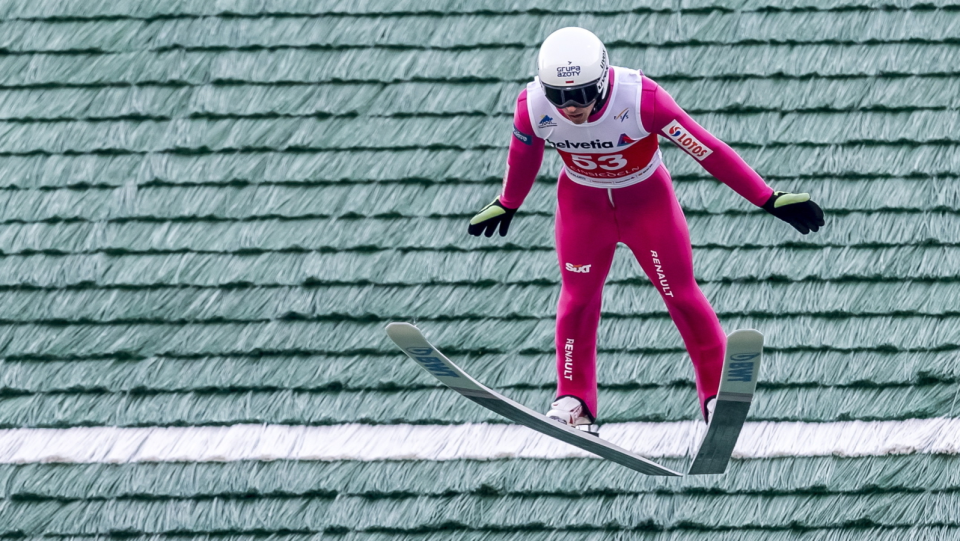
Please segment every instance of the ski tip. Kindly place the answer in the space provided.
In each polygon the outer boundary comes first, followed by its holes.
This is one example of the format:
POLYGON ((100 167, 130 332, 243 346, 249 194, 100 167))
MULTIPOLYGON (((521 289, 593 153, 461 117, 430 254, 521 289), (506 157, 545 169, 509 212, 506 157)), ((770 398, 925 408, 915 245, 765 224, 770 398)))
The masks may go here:
POLYGON ((757 330, 753 329, 740 329, 733 332, 728 336, 728 340, 733 339, 734 337, 742 339, 747 339, 763 341, 763 334, 757 330))
POLYGON ((390 322, 385 329, 387 334, 390 338, 395 340, 405 338, 403 337, 418 336, 422 336, 421 331, 415 326, 411 324, 403 322, 390 322))
POLYGON ((391 322, 385 327, 388 332, 395 329, 400 329, 417 328, 409 323, 402 322, 391 322))

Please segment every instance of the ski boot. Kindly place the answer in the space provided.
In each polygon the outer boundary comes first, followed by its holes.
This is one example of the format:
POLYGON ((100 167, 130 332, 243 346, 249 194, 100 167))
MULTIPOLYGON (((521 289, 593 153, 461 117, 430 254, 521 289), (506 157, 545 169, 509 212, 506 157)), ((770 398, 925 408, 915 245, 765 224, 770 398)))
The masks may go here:
POLYGON ((595 436, 599 436, 599 425, 595 424, 595 420, 590 415, 582 401, 575 397, 571 396, 565 396, 559 398, 551 404, 551 408, 546 415, 549 418, 561 423, 595 436))

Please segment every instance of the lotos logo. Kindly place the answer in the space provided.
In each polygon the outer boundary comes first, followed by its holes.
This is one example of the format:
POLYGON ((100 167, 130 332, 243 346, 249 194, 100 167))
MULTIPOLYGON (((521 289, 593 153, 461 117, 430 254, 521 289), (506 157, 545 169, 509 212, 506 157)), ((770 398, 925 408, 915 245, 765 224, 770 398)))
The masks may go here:
POLYGON ((614 119, 618 120, 622 123, 625 120, 629 118, 629 113, 628 115, 629 108, 627 108, 622 111, 616 115, 615 114, 614 119))
POLYGON ((540 127, 544 127, 557 126, 553 118, 548 115, 543 115, 539 121, 538 126, 540 127))
POLYGON ((677 145, 699 161, 701 161, 708 157, 713 151, 698 140, 676 120, 672 120, 667 126, 663 128, 664 133, 677 145))
POLYGON ((408 354, 416 360, 422 367, 435 376, 452 377, 459 378, 459 376, 454 372, 439 358, 433 355, 433 350, 430 348, 410 348, 406 350, 408 354))
POLYGON ((568 271, 578 273, 589 273, 591 265, 590 264, 586 265, 574 265, 570 263, 566 263, 564 268, 568 271))

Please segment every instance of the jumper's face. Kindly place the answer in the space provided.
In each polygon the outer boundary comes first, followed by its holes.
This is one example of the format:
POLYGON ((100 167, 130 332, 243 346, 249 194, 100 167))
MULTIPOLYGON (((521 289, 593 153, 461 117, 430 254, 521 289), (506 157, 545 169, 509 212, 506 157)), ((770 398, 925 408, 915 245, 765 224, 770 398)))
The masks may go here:
POLYGON ((568 106, 561 109, 565 116, 572 122, 578 125, 586 122, 595 103, 591 103, 584 107, 568 106))

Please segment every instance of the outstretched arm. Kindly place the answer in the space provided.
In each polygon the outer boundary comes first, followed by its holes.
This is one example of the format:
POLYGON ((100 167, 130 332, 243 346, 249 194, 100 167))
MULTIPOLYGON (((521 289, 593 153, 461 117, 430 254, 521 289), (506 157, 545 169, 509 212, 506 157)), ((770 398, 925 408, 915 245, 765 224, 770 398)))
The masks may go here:
POLYGON ((514 117, 513 134, 511 138, 502 190, 498 198, 484 208, 471 219, 467 232, 478 237, 482 233, 489 238, 498 227, 501 237, 506 235, 513 216, 531 189, 542 163, 545 145, 545 141, 534 134, 526 104, 527 95, 525 88, 518 97, 514 117))
POLYGON ((693 120, 675 101, 666 91, 649 78, 643 77, 643 88, 641 102, 641 120, 646 131, 670 138, 677 145, 700 163, 705 170, 756 206, 761 207, 775 191, 732 149, 693 120))
POLYGON ((774 191, 734 150, 694 121, 665 90, 647 77, 643 77, 643 85, 641 103, 641 121, 646 131, 667 137, 700 163, 705 170, 749 201, 791 225, 803 234, 817 230, 824 225, 823 213, 819 206, 811 200, 808 194, 796 194, 774 191))
POLYGON ((508 156, 503 188, 500 198, 501 203, 510 208, 519 208, 531 189, 542 163, 545 145, 545 141, 535 135, 527 109, 527 96, 525 88, 518 97, 514 114, 513 131, 508 156))

